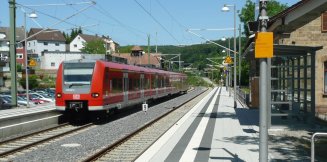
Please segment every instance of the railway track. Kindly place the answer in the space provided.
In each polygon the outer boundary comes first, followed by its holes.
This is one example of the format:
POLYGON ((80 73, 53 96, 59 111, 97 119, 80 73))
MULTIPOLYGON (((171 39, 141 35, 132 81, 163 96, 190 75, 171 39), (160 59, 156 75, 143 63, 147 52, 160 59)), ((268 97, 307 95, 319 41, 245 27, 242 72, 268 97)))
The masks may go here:
POLYGON ((23 152, 30 150, 42 144, 61 137, 86 129, 94 125, 95 124, 91 123, 79 126, 76 126, 65 123, 49 129, 43 130, 29 134, 15 138, 0 142, 0 161, 7 160, 9 160, 5 157, 11 157, 15 156, 16 153, 23 152))
POLYGON ((137 130, 133 132, 122 138, 116 142, 104 148, 99 150, 95 153, 89 157, 83 160, 84 162, 95 161, 133 161, 137 158, 148 148, 159 138, 172 126, 187 112, 206 95, 209 93, 209 90, 206 90, 195 96, 187 101, 182 105, 176 108, 175 108, 168 112, 149 122, 137 130))

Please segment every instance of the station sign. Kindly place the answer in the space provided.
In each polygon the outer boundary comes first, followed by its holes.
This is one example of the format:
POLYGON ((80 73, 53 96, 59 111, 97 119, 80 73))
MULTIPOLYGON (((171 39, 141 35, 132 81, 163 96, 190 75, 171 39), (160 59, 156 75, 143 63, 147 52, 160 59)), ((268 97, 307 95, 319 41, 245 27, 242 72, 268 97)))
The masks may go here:
POLYGON ((258 32, 257 34, 256 32, 255 43, 255 58, 272 58, 273 56, 273 32, 258 32))

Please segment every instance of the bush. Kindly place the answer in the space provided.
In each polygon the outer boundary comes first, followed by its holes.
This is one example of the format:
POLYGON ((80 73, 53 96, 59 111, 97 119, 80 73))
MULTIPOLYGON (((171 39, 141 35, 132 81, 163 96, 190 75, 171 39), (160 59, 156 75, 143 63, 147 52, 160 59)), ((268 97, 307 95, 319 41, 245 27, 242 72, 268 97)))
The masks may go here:
POLYGON ((21 64, 17 64, 16 66, 17 68, 17 72, 22 72, 22 65, 21 64))
MULTIPOLYGON (((35 75, 29 75, 28 79, 29 85, 29 89, 33 89, 38 87, 39 85, 39 81, 37 81, 37 78, 39 78, 35 75)), ((25 89, 26 89, 26 78, 25 76, 21 78, 19 82, 20 82, 21 86, 25 89)))

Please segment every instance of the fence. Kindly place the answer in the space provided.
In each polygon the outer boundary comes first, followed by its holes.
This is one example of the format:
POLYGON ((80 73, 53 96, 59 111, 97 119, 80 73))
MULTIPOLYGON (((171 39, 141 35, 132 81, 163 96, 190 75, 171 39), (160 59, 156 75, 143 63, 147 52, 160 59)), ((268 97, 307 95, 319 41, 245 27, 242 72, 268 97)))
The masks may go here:
POLYGON ((249 103, 249 94, 245 92, 241 89, 239 88, 241 87, 237 87, 236 90, 237 95, 237 99, 244 104, 248 105, 249 103))

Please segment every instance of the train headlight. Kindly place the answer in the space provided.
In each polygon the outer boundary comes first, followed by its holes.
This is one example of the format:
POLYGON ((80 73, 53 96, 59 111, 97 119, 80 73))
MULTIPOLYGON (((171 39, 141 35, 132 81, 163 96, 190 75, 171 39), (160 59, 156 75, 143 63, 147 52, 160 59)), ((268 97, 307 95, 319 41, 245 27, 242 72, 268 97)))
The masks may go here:
POLYGON ((57 98, 61 98, 62 96, 62 94, 61 93, 57 93, 57 98))
POLYGON ((91 97, 92 96, 94 98, 95 98, 99 97, 99 93, 92 93, 91 97))

